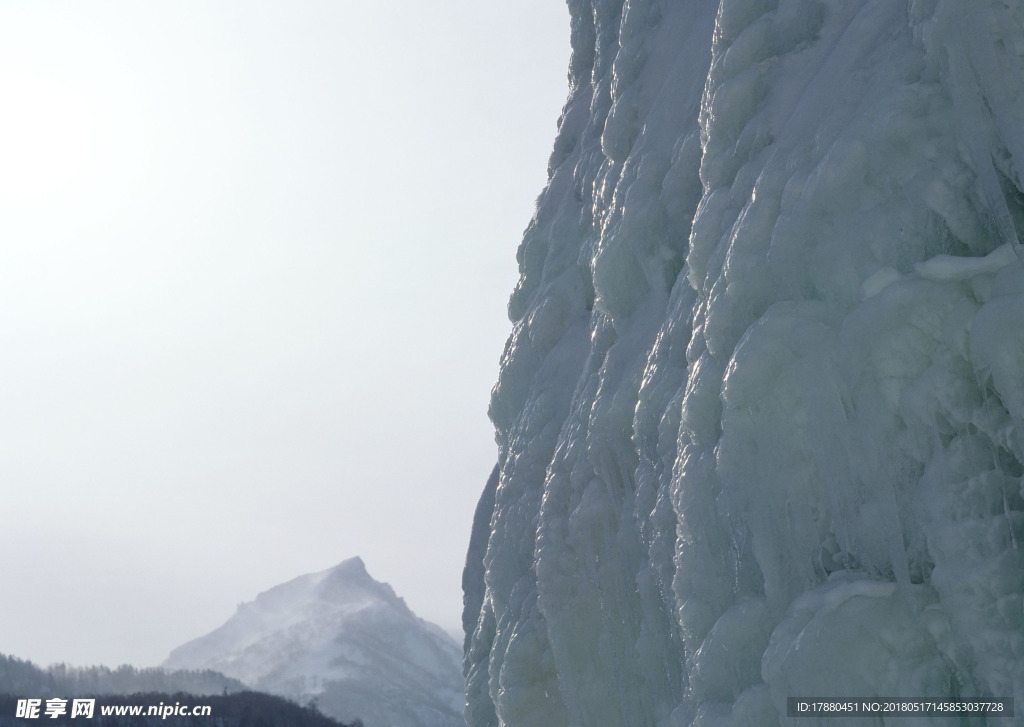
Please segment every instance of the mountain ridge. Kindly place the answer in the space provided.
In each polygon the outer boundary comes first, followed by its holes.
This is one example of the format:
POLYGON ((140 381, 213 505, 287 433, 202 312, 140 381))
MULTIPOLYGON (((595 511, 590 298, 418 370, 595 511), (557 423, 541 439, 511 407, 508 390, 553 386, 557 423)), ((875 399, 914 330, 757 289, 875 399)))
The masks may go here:
POLYGON ((461 650, 441 628, 418 618, 389 585, 372 579, 360 557, 352 557, 327 570, 303 575, 259 593, 253 600, 239 605, 234 615, 220 627, 173 650, 162 666, 177 669, 188 663, 212 669, 239 680, 253 688, 308 703, 313 699, 324 713, 341 720, 361 719, 366 726, 383 725, 418 727, 445 727, 462 724, 461 650))

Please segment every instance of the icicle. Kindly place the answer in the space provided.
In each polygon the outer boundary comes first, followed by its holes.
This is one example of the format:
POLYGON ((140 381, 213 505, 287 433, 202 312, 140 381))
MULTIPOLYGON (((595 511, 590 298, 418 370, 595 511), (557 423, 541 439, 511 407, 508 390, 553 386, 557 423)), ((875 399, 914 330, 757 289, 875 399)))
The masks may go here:
POLYGON ((993 162, 991 150, 984 142, 987 136, 1000 136, 984 111, 989 108, 978 74, 978 66, 988 66, 985 61, 995 62, 975 49, 980 45, 974 42, 978 35, 973 28, 971 13, 966 13, 957 22, 960 44, 965 51, 966 58, 954 52, 949 53, 950 68, 954 92, 959 89, 961 97, 953 99, 962 131, 961 136, 969 146, 978 180, 979 191, 983 201, 993 216, 993 220, 1000 238, 1004 244, 1009 244, 1023 264, 1024 253, 993 162))

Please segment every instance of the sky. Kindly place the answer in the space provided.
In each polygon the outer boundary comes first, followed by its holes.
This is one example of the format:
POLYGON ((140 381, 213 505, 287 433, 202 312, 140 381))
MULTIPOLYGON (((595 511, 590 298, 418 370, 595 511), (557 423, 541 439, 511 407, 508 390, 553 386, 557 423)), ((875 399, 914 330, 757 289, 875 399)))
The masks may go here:
POLYGON ((497 452, 486 409, 509 325, 505 305, 517 278, 515 251, 546 178, 547 161, 567 91, 568 13, 560 0, 351 2, 347 0, 0 1, 0 475, 7 512, 0 536, 0 652, 39 663, 158 665, 174 647, 217 628, 245 601, 279 583, 360 555, 372 577, 390 583, 417 614, 453 632, 460 628, 462 568, 474 509, 497 452))

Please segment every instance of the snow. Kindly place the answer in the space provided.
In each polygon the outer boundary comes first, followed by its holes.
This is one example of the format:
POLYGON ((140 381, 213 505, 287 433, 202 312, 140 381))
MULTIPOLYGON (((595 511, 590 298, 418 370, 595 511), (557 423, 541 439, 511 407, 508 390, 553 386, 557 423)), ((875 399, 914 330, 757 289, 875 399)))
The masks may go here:
POLYGON ((572 0, 571 87, 543 192, 518 254, 521 277, 508 306, 513 325, 490 407, 501 454, 476 516, 465 576, 467 722, 482 725, 768 725, 784 723, 787 696, 1024 697, 1024 270, 1019 230, 1024 229, 1024 9, 998 0, 729 0, 671 3, 654 0, 572 0))
POLYGON ((304 575, 259 594, 254 601, 239 605, 236 614, 217 630, 175 649, 163 665, 168 668, 212 669, 240 680, 252 688, 284 696, 305 704, 315 697, 319 710, 347 723, 359 718, 366 727, 452 727, 463 724, 458 647, 440 628, 418 619, 388 585, 371 579, 361 559, 356 556, 324 572, 304 575))

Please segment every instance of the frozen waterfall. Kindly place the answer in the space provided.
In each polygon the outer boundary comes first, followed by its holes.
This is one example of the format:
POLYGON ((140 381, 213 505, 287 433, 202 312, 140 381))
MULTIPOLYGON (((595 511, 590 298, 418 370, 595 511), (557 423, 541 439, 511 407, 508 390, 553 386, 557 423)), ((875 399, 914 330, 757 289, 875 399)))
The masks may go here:
POLYGON ((1024 269, 1018 233, 1024 222, 1024 4, 996 0, 568 0, 573 19, 569 93, 549 167, 549 179, 518 253, 521 278, 508 306, 513 326, 490 407, 501 455, 477 514, 465 578, 467 717, 471 727, 786 725, 786 697, 1014 697, 1024 711, 1024 269))

